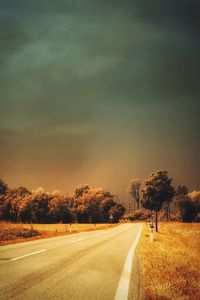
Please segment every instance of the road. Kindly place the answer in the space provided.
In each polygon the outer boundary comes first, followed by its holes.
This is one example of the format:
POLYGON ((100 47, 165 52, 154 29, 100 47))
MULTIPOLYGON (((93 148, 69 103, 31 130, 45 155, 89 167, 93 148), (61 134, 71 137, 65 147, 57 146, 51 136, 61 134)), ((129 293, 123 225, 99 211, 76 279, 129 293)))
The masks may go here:
POLYGON ((135 251, 142 227, 142 224, 124 224, 107 230, 101 230, 43 239, 5 246, 0 247, 0 299, 14 299, 27 300, 32 299, 43 300, 47 299, 94 300, 114 300, 139 299, 140 285, 138 266, 136 260, 135 251))

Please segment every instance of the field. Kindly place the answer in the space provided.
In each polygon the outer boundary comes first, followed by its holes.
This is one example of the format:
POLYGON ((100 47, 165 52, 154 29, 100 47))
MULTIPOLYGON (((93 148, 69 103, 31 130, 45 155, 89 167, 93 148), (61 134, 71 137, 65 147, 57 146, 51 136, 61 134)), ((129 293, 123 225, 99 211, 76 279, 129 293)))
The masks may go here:
POLYGON ((155 234, 153 243, 151 240, 150 235, 149 225, 145 225, 138 251, 140 262, 141 262, 144 294, 145 300, 151 300, 155 299, 165 300, 169 299, 184 300, 200 300, 200 224, 190 223, 191 224, 171 223, 163 223, 159 225, 159 233, 155 234))
POLYGON ((116 224, 70 224, 15 224, 7 222, 0 222, 0 245, 4 245, 19 242, 41 238, 53 237, 54 236, 68 234, 76 233, 84 231, 98 230, 103 229, 107 229, 118 225, 116 224))

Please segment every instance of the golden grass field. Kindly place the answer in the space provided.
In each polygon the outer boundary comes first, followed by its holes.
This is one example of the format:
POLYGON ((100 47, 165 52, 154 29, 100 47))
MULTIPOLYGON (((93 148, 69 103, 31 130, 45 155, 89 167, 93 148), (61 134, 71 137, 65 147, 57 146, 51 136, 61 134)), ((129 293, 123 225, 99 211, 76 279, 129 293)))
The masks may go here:
POLYGON ((178 300, 200 300, 200 224, 190 223, 192 224, 176 223, 161 223, 159 226, 159 232, 154 235, 155 240, 151 243, 149 224, 144 225, 144 229, 138 249, 139 258, 141 263, 143 283, 144 295, 145 300, 165 300, 169 299, 178 300))
POLYGON ((3 245, 30 240, 42 238, 52 237, 54 236, 67 234, 71 234, 84 231, 98 230, 103 229, 107 229, 118 225, 116 224, 60 224, 16 224, 8 222, 0 222, 0 245, 3 245))
POLYGON ((58 223, 60 224, 23 224, 23 227, 28 229, 32 228, 41 232, 54 232, 63 233, 68 232, 68 233, 72 232, 91 231, 89 230, 105 229, 110 228, 111 225, 105 224, 82 224, 72 223, 71 225, 69 224, 64 224, 58 223))

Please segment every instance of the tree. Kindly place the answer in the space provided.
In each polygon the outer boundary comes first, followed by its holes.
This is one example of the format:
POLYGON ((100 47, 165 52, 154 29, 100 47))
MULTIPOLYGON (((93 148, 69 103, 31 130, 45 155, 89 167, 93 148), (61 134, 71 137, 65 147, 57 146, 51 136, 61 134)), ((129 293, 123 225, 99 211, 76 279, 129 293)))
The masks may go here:
POLYGON ((120 204, 116 204, 110 208, 109 213, 109 214, 113 216, 113 222, 115 223, 119 222, 119 221, 122 217, 125 211, 125 208, 120 204))
POLYGON ((156 217, 156 231, 158 231, 158 213, 162 207, 165 202, 169 201, 173 198, 174 194, 174 189, 171 183, 172 183, 172 179, 168 177, 168 172, 166 171, 157 171, 156 173, 151 175, 149 179, 145 180, 144 184, 144 188, 142 191, 142 206, 147 209, 150 209, 151 211, 155 211, 156 217))
POLYGON ((17 196, 18 195, 22 197, 26 195, 30 195, 31 193, 26 187, 20 186, 20 187, 16 189, 17 196))
POLYGON ((194 218, 194 210, 192 202, 188 195, 188 193, 189 189, 184 185, 178 185, 178 186, 175 192, 175 196, 176 206, 178 207, 181 220, 184 222, 191 222, 194 218))
POLYGON ((18 207, 18 218, 20 222, 31 222, 32 220, 32 206, 33 196, 28 194, 19 200, 18 207))
POLYGON ((63 194, 56 192, 58 193, 53 192, 51 196, 53 196, 52 197, 48 203, 48 221, 54 223, 60 222, 65 223, 71 223, 73 219, 73 217, 69 207, 69 202, 67 196, 61 195, 63 194))
POLYGON ((55 191, 51 193, 47 192, 42 188, 38 188, 30 193, 25 187, 21 187, 13 189, 9 189, 5 183, 1 180, 0 183, 0 220, 40 223, 62 222, 67 223, 77 221, 75 222, 86 223, 91 222, 95 223, 108 222, 109 218, 110 210, 112 207, 112 212, 114 216, 114 220, 117 222, 124 212, 124 208, 119 204, 114 201, 114 195, 99 188, 91 188, 87 185, 79 185, 76 189, 74 195, 70 196, 62 194, 60 191, 55 191))
POLYGON ((0 195, 5 195, 8 189, 8 187, 6 183, 1 179, 0 180, 0 195))
POLYGON ((179 198, 187 195, 189 190, 185 185, 178 185, 177 190, 176 188, 175 194, 176 198, 179 198))
POLYGON ((189 198, 187 194, 184 198, 181 198, 181 200, 179 202, 180 216, 182 221, 185 222, 191 222, 195 220, 195 212, 193 204, 190 198, 189 198))
POLYGON ((192 201, 194 213, 194 221, 199 222, 200 218, 200 191, 194 191, 190 193, 189 192, 188 196, 191 201, 192 201))
POLYGON ((90 189, 88 185, 86 184, 80 184, 80 186, 79 184, 75 190, 75 194, 76 198, 84 196, 82 195, 86 193, 90 190, 88 189, 90 189))
POLYGON ((141 184, 141 180, 135 179, 133 180, 131 180, 129 184, 128 191, 132 198, 132 199, 136 201, 137 205, 137 209, 139 210, 140 202, 140 192, 141 184))

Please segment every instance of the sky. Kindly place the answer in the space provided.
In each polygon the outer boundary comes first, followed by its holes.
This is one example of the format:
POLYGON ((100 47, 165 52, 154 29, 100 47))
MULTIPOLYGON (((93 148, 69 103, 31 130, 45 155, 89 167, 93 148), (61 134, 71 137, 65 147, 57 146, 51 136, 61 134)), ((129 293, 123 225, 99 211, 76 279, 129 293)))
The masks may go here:
POLYGON ((125 193, 129 182, 133 178, 145 179, 156 170, 168 170, 175 184, 186 184, 192 190, 200 190, 200 139, 199 135, 200 121, 199 115, 200 105, 200 4, 198 0, 81 0, 0 0, 0 176, 12 187, 25 186, 31 189, 41 186, 50 191, 58 189, 64 192, 72 192, 79 183, 86 183, 92 186, 100 186, 114 193, 125 193))

